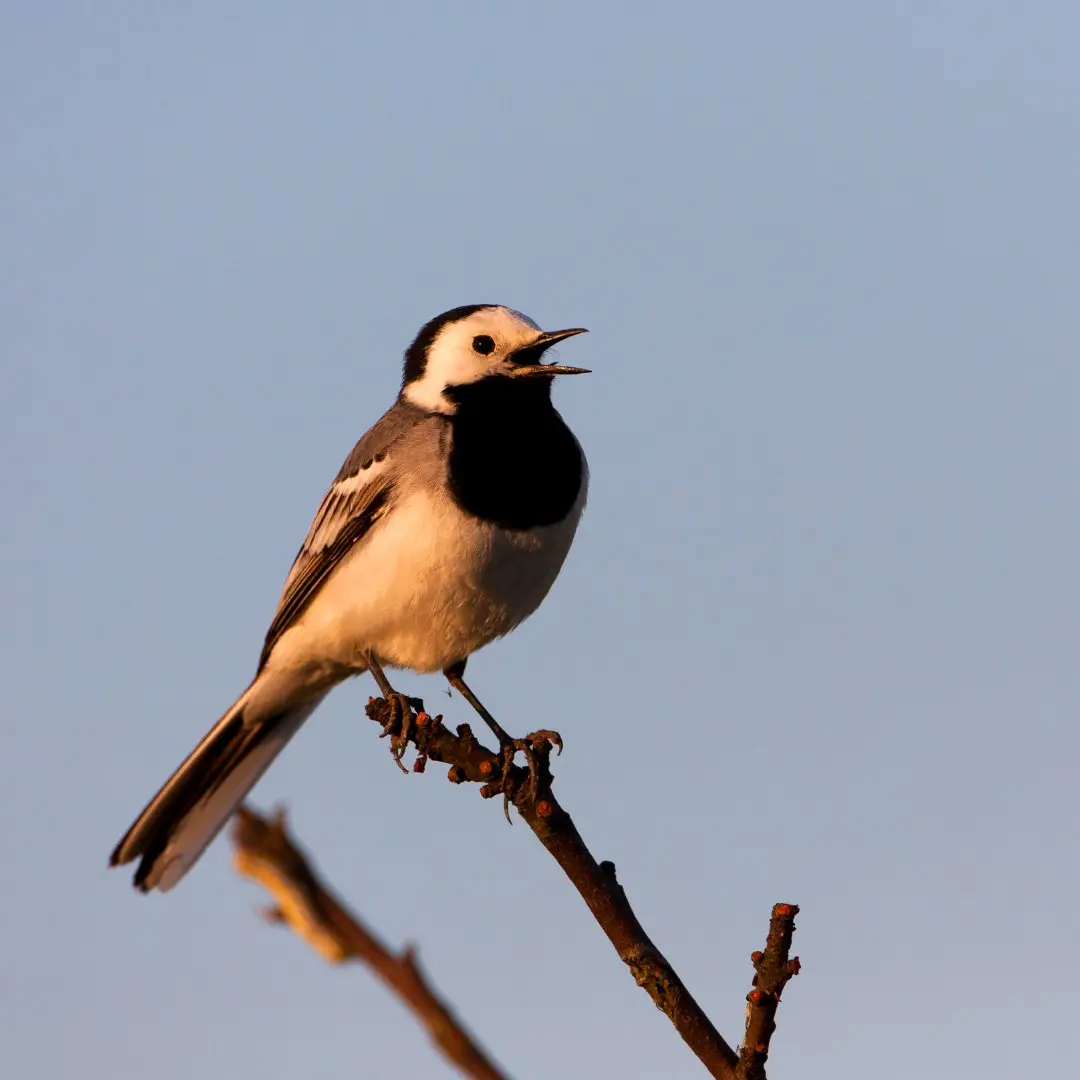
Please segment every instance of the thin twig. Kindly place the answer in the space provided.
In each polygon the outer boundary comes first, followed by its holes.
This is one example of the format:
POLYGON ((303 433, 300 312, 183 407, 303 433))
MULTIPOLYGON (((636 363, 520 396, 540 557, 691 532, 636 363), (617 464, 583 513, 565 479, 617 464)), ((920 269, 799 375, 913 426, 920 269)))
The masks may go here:
POLYGON ((768 1057, 770 1040, 775 1030, 775 1016, 780 998, 786 984, 800 969, 799 957, 789 958, 798 906, 779 902, 773 907, 765 950, 752 953, 751 957, 755 970, 752 989, 747 996, 747 1010, 745 1039, 741 1048, 736 1073, 738 1080, 765 1080, 765 1064, 768 1057))
POLYGON ((232 833, 236 871, 262 885, 274 899, 277 905, 263 914, 269 921, 285 923, 330 962, 363 961, 410 1009, 448 1060, 473 1080, 508 1080, 507 1074, 498 1068, 468 1033, 447 1004, 434 992, 418 964, 414 949, 407 946, 400 954, 392 951, 334 896, 309 867, 308 861, 288 835, 284 811, 279 811, 271 818, 265 818, 246 806, 237 811, 232 833))
MULTIPOLYGON (((633 911, 610 862, 598 863, 584 842, 573 821, 551 793, 549 732, 532 739, 534 763, 539 772, 531 785, 527 771, 513 764, 504 778, 500 756, 480 744, 467 724, 459 725, 454 733, 444 726, 441 719, 421 712, 407 732, 390 731, 391 736, 405 735, 420 751, 415 770, 421 771, 428 758, 449 764, 448 779, 455 783, 478 782, 485 797, 508 796, 533 832, 566 873, 634 978, 671 1021, 682 1038, 714 1078, 733 1080, 739 1059, 681 981, 675 970, 648 936, 633 911)), ((382 698, 371 698, 366 709, 369 718, 385 726, 391 715, 382 698)))

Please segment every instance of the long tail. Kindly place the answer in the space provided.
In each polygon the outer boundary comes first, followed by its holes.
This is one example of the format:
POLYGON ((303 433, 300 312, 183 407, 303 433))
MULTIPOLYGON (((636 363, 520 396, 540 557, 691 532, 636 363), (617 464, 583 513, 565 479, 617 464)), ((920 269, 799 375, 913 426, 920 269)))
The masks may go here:
POLYGON ((113 851, 110 866, 122 865, 141 857, 134 876, 134 886, 144 892, 156 888, 164 892, 174 887, 202 855, 240 803, 321 700, 322 696, 268 715, 252 701, 259 681, 255 681, 208 733, 152 799, 113 851))

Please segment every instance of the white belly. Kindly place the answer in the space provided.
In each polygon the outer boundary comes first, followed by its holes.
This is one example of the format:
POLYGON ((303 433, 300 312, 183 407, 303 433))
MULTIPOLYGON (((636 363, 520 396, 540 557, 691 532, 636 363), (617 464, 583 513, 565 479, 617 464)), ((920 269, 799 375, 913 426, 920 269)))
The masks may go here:
POLYGON ((528 532, 509 532, 467 516, 449 499, 418 489, 408 494, 340 564, 295 625, 276 644, 270 663, 273 668, 304 668, 342 675, 365 668, 361 653, 370 648, 384 664, 426 672, 440 671, 514 628, 536 609, 556 579, 574 536, 585 498, 585 484, 577 504, 565 522, 528 532))

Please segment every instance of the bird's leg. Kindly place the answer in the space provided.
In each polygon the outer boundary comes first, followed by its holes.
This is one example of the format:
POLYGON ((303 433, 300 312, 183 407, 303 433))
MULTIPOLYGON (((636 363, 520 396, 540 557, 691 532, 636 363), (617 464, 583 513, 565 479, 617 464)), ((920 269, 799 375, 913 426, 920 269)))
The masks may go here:
POLYGON ((408 745, 409 738, 412 733, 416 713, 422 711, 424 707, 421 699, 410 697, 395 691, 391 685, 374 653, 369 650, 364 653, 364 659, 390 709, 390 713, 384 728, 384 734, 389 734, 392 757, 403 772, 408 773, 401 760, 408 745))
POLYGON ((464 662, 459 662, 445 669, 444 674, 451 686, 458 691, 490 728, 502 748, 515 742, 480 701, 463 680, 464 662))
POLYGON ((444 670, 444 674, 451 686, 459 692, 489 727, 499 742, 502 762, 504 810, 509 820, 508 808, 511 792, 509 781, 511 769, 516 754, 520 749, 526 760, 529 776, 528 796, 531 802, 537 797, 540 768, 534 748, 534 741, 543 740, 557 747, 561 754, 562 740, 558 732, 550 730, 537 731, 521 739, 512 738, 479 700, 463 679, 465 664, 462 660, 444 670))

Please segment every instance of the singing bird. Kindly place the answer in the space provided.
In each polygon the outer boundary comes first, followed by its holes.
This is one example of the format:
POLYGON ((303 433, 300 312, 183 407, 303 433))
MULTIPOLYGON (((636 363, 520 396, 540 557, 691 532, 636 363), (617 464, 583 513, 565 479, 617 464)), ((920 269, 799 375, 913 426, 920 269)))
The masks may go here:
POLYGON ((139 860, 133 881, 138 890, 169 890, 183 878, 282 749, 336 684, 369 670, 397 709, 410 701, 391 688, 384 667, 442 673, 484 716, 488 715, 462 678, 469 655, 517 626, 536 610, 554 583, 570 547, 585 505, 589 471, 580 445, 550 401, 555 376, 586 373, 586 369, 543 362, 549 346, 586 331, 580 328, 544 332, 527 316, 502 305, 469 305, 446 311, 423 326, 405 354, 401 391, 395 403, 356 444, 320 505, 287 578, 251 684, 159 790, 112 852, 111 866, 139 860))

